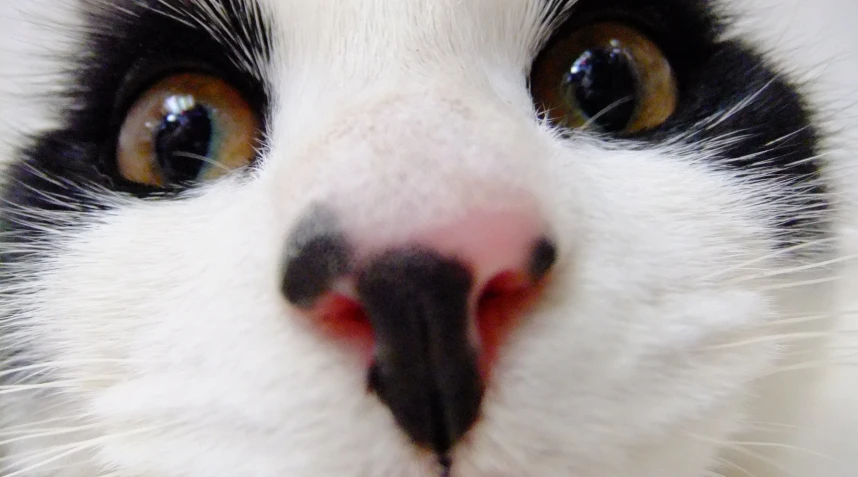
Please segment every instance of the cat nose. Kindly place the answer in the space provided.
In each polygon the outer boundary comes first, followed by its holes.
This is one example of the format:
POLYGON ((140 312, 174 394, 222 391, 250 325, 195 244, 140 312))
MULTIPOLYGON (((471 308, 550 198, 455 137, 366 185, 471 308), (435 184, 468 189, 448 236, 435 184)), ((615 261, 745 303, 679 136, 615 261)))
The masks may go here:
POLYGON ((444 455, 477 422, 485 385, 503 331, 511 328, 537 294, 557 259, 557 248, 538 220, 525 211, 474 211, 450 223, 419 230, 395 244, 381 237, 359 240, 338 228, 332 214, 299 223, 288 245, 282 290, 288 302, 316 316, 323 316, 328 320, 353 321, 355 312, 366 322, 372 337, 371 363, 368 373, 368 386, 390 410, 397 423, 414 442, 444 455))

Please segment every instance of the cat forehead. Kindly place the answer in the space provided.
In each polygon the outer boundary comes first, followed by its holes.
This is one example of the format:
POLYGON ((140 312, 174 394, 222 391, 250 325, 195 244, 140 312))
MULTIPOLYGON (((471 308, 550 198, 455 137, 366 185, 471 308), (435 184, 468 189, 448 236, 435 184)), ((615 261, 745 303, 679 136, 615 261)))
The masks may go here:
MULTIPOLYGON (((444 28, 460 26, 479 26, 487 30, 517 29, 536 23, 549 23, 558 16, 581 8, 594 7, 619 13, 644 9, 664 15, 671 13, 690 15, 708 15, 713 19, 726 10, 735 9, 736 0, 598 0, 438 0, 431 2, 415 0, 346 0, 310 2, 297 0, 120 0, 109 4, 91 0, 82 0, 90 11, 111 8, 128 13, 147 11, 159 11, 168 17, 181 18, 200 27, 215 30, 234 25, 224 22, 230 17, 243 21, 242 28, 257 30, 261 27, 276 25, 281 32, 306 26, 312 29, 323 26, 336 26, 342 29, 316 30, 316 36, 331 36, 365 30, 375 33, 382 32, 386 38, 393 38, 404 30, 420 30, 437 35, 449 36, 451 32, 444 28), (394 19, 398 22, 392 25, 386 21, 394 19)), ((461 38, 467 38, 469 31, 461 31, 461 38)))
MULTIPOLYGON (((381 70, 392 64, 431 62, 435 64, 456 63, 466 69, 498 64, 519 69, 526 68, 536 51, 566 19, 578 19, 584 23, 610 15, 647 17, 651 27, 669 29, 676 25, 695 30, 695 35, 713 39, 724 30, 723 13, 734 9, 708 0, 603 0, 440 0, 429 2, 414 0, 347 0, 311 2, 299 0, 126 0, 109 3, 84 0, 98 21, 89 21, 89 25, 114 37, 132 36, 148 42, 155 36, 169 38, 168 32, 186 28, 202 32, 217 40, 234 61, 252 73, 264 78, 266 65, 275 57, 277 63, 321 63, 333 71, 339 66, 381 70)), ((184 35, 176 32, 171 41, 184 41, 184 35)))

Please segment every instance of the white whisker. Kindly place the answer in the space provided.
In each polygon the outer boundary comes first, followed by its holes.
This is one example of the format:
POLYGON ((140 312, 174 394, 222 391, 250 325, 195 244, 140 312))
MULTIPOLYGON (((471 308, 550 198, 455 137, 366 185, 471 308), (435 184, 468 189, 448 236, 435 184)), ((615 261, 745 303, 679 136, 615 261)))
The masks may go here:
POLYGON ((838 337, 845 335, 853 335, 858 336, 858 332, 840 331, 834 332, 801 332, 777 334, 773 334, 751 338, 744 340, 705 347, 708 350, 723 350, 755 345, 773 343, 778 343, 782 344, 796 342, 820 339, 838 337))
POLYGON ((163 426, 153 426, 144 428, 140 428, 125 432, 106 435, 68 444, 59 445, 39 450, 35 452, 7 455, 0 458, 0 462, 14 461, 17 465, 27 465, 10 473, 4 474, 0 477, 13 477, 23 475, 51 464, 74 454, 102 445, 106 442, 120 438, 149 432, 163 428, 163 426), (28 464, 34 461, 36 463, 28 464))
POLYGON ((723 448, 732 450, 758 460, 771 466, 777 469, 786 476, 795 477, 792 473, 787 470, 781 465, 774 460, 760 453, 745 447, 742 443, 709 438, 695 434, 688 434, 690 437, 709 443, 717 445, 723 448))
POLYGON ((201 155, 188 152, 178 151, 172 154, 173 156, 178 157, 182 157, 199 160, 200 161, 211 166, 216 167, 220 169, 225 172, 231 172, 232 170, 224 165, 218 161, 212 159, 201 155))
POLYGON ((796 252, 821 245, 834 243, 836 239, 832 238, 826 238, 802 243, 774 251, 768 254, 731 266, 720 271, 703 277, 703 279, 708 280, 743 269, 750 266, 767 262, 780 257, 787 256, 796 252))
POLYGON ((766 291, 785 290, 789 289, 800 288, 834 282, 842 280, 843 276, 833 276, 829 277, 801 281, 797 281, 779 284, 767 285, 759 289, 766 291))
MULTIPOLYGON (((56 417, 56 416, 40 421, 32 421, 22 425, 14 426, 4 426, 1 433, 0 431, 0 436, 18 435, 22 433, 31 432, 40 432, 50 429, 43 427, 48 425, 61 422, 65 422, 69 420, 67 417, 56 417)), ((75 420, 80 420, 80 416, 74 416, 75 420)))
POLYGON ((581 126, 581 130, 587 130, 591 129, 593 125, 597 123, 603 116, 609 113, 614 109, 634 99, 630 97, 624 97, 610 104, 604 108, 596 114, 587 120, 583 126, 581 126))
POLYGON ((93 424, 91 425, 67 428, 60 428, 29 433, 25 435, 0 441, 0 446, 3 446, 24 441, 48 437, 53 437, 77 433, 83 431, 97 429, 97 425, 93 424))
POLYGON ((757 477, 753 474, 747 470, 743 467, 727 459, 723 458, 717 459, 718 463, 724 466, 730 467, 737 470, 748 477, 757 477))
POLYGON ((784 373, 795 372, 826 368, 849 367, 858 366, 858 360, 854 361, 829 361, 817 361, 807 362, 789 366, 780 367, 772 370, 763 377, 769 377, 784 373))
POLYGON ((738 278, 729 282, 732 283, 738 283, 765 278, 770 278, 795 273, 823 268, 853 260, 858 259, 858 254, 854 254, 846 256, 805 265, 781 269, 776 269, 738 278))
POLYGON ((715 128, 749 106, 763 93, 773 84, 777 81, 777 78, 773 78, 763 86, 753 93, 722 114, 705 126, 705 130, 711 130, 715 128))

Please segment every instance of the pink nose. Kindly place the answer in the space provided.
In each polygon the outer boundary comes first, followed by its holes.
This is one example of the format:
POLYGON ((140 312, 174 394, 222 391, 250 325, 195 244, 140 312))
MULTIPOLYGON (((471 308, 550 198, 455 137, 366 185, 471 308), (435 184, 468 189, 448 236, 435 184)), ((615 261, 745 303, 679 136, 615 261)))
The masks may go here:
MULTIPOLYGON (((536 216, 520 211, 508 210, 504 211, 478 211, 470 213, 455 222, 414 234, 413 243, 435 251, 442 255, 456 259, 468 267, 473 275, 475 293, 502 276, 520 278, 523 286, 526 282, 538 281, 550 269, 555 257, 554 246, 546 235, 545 227, 536 216)), ((476 293, 471 297, 475 299, 481 294, 476 293)))
POLYGON ((487 325, 509 327, 500 317, 515 318, 517 310, 504 307, 517 304, 509 299, 537 289, 556 261, 556 250, 542 220, 530 210, 509 208, 500 210, 478 210, 465 214, 454 221, 416 230, 390 238, 383 233, 349 233, 341 228, 335 214, 325 209, 316 209, 295 227, 288 245, 284 280, 282 286, 286 298, 297 307, 325 314, 328 320, 337 320, 338 309, 350 314, 355 307, 362 308, 357 291, 358 278, 381 257, 398 251, 423 250, 462 266, 469 274, 467 304, 472 324, 478 332, 474 345, 483 353, 492 354, 498 332, 487 325), (483 316, 490 310, 492 316, 483 316))
POLYGON ((502 340, 537 294, 557 259, 557 251, 539 218, 522 210, 474 211, 448 223, 415 231, 393 241, 382 235, 351 234, 340 229, 333 213, 317 210, 297 226, 288 245, 283 290, 287 300, 344 334, 359 338, 369 336, 371 359, 369 386, 390 409, 402 429, 417 443, 445 454, 477 420, 485 382, 502 340))

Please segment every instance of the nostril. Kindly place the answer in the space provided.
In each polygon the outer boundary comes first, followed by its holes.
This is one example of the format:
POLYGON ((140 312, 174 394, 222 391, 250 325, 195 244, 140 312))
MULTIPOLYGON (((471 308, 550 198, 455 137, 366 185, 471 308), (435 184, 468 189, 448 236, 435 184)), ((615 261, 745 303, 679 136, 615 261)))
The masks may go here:
POLYGON ((368 361, 371 356, 374 338, 369 319, 362 304, 353 298, 336 293, 329 293, 318 299, 309 313, 320 328, 330 337, 342 343, 349 343, 368 361))
POLYGON ((555 244, 547 238, 543 238, 538 240, 533 249, 531 256, 529 271, 533 280, 537 281, 544 277, 553 267, 557 260, 558 256, 558 252, 555 244))
POLYGON ((431 448, 443 455, 460 440, 478 420, 485 385, 504 340, 539 294, 559 255, 555 244, 529 227, 514 227, 518 222, 506 220, 483 221, 478 224, 493 227, 462 228, 412 244, 378 253, 359 248, 353 253, 344 235, 330 229, 297 230, 289 245, 282 288, 287 299, 299 308, 330 337, 354 350, 367 361, 369 389, 391 410, 395 419, 415 443, 431 448))
POLYGON ((536 242, 531 253, 529 263, 525 270, 517 270, 511 269, 499 272, 488 280, 484 286, 478 298, 478 304, 481 306, 493 300, 528 292, 530 290, 537 287, 552 269, 557 260, 558 253, 555 244, 544 237, 536 242))
POLYGON ((488 281, 483 290, 479 298, 480 303, 502 297, 506 295, 526 290, 533 285, 534 281, 529 274, 510 270, 500 273, 488 281))
POLYGON ((536 242, 533 248, 529 265, 526 271, 518 270, 505 270, 490 278, 479 294, 476 307, 476 317, 480 338, 480 366, 483 376, 487 377, 497 357, 499 349, 522 315, 539 297, 547 277, 557 260, 558 256, 557 248, 550 240, 543 238, 536 242))

